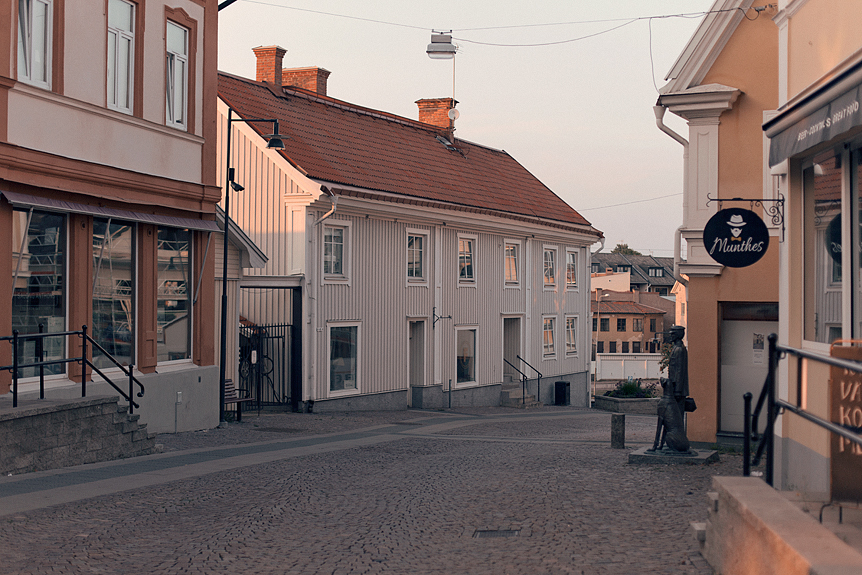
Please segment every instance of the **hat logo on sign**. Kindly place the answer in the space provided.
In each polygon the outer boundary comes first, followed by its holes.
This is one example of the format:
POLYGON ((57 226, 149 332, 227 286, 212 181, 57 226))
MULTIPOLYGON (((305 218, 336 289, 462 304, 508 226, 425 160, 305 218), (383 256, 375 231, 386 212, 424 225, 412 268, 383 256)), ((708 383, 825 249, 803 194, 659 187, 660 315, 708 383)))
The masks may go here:
POLYGON ((730 219, 727 223, 731 228, 731 233, 733 237, 729 241, 742 241, 742 238, 740 236, 742 231, 741 227, 747 225, 740 214, 733 214, 730 219))

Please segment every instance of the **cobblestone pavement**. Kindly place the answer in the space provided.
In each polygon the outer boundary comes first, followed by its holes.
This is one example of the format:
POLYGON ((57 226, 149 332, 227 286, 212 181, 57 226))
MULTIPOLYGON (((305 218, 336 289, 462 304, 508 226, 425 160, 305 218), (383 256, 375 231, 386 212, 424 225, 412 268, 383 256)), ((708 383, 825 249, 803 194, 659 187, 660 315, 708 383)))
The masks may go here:
MULTIPOLYGON (((712 475, 740 475, 741 457, 722 453, 722 462, 707 466, 628 466, 628 450, 610 449, 610 414, 562 407, 522 411, 489 408, 445 413, 411 411, 361 414, 247 414, 243 423, 216 430, 158 437, 166 451, 161 461, 231 445, 248 446, 312 438, 333 440, 359 432, 374 442, 273 460, 173 481, 170 468, 160 484, 0 517, 0 573, 125 573, 456 574, 712 574, 700 556, 688 522, 706 518, 706 493, 712 475)), ((634 449, 652 441, 654 417, 627 416, 627 448, 634 449)))

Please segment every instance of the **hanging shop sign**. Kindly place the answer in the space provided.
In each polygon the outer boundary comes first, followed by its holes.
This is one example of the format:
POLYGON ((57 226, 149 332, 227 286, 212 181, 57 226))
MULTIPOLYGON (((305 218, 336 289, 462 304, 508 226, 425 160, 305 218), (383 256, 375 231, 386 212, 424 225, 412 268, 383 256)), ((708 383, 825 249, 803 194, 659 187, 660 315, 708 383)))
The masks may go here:
POLYGON ((739 208, 730 208, 718 211, 708 222, 704 228, 703 237, 704 246, 708 254, 717 262, 728 267, 738 268, 750 266, 760 260, 766 252, 769 244, 769 230, 758 215, 750 210, 739 208))

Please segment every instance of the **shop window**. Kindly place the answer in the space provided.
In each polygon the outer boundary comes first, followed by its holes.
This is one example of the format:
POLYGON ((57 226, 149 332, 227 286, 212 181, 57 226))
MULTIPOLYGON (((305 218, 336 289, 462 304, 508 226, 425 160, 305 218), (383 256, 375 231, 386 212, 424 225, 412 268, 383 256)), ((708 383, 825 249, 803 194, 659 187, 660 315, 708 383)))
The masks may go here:
POLYGON ((830 151, 815 157, 812 164, 803 170, 803 183, 804 289, 804 332, 806 340, 823 343, 829 343, 842 337, 843 306, 842 302, 843 276, 841 268, 841 245, 842 229, 841 206, 842 179, 841 158, 830 151))
MULTIPOLYGON (((66 331, 66 219, 64 215, 46 212, 15 210, 13 214, 12 247, 12 268, 9 272, 13 278, 12 317, 12 328, 22 334, 39 333, 39 325, 45 333, 66 331)), ((65 359, 65 337, 48 337, 43 340, 45 361, 65 359)), ((22 340, 18 345, 19 363, 32 363, 38 361, 36 340, 22 340)), ((44 367, 44 374, 60 374, 66 372, 62 364, 44 367)), ((18 377, 29 377, 38 375, 38 368, 19 369, 18 377)))
MULTIPOLYGON (((93 259, 93 308, 92 337, 107 352, 123 365, 134 364, 135 304, 135 224, 96 218, 93 223, 92 253, 93 259)), ((93 353, 93 362, 98 368, 115 367, 114 363, 98 351, 93 353)))
POLYGON ((191 272, 190 249, 193 232, 186 229, 159 227, 157 249, 158 258, 157 269, 157 342, 159 362, 185 360, 191 358, 191 332, 192 328, 191 315, 192 304, 191 297, 191 272))

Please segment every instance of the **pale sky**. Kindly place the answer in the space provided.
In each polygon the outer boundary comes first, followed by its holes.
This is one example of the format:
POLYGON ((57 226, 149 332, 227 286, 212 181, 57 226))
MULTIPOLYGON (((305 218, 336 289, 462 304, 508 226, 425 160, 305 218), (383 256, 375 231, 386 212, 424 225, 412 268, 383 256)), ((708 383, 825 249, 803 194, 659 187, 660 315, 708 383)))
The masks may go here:
MULTIPOLYGON (((219 70, 254 79, 254 47, 276 44, 287 50, 284 67, 318 66, 329 70, 328 96, 418 120, 417 99, 451 97, 453 89, 452 60, 431 60, 425 52, 432 30, 451 31, 459 50, 455 60, 455 94, 461 116, 456 122, 456 137, 506 151, 606 235, 606 252, 621 242, 648 255, 673 256, 673 232, 682 222, 682 147, 657 129, 652 108, 665 76, 711 5, 713 0, 618 0, 614 2, 590 0, 436 0, 421 2, 398 0, 239 0, 219 13, 219 70), (689 17, 645 18, 681 14, 689 17)), ((685 122, 668 113, 664 122, 687 138, 685 122)))

